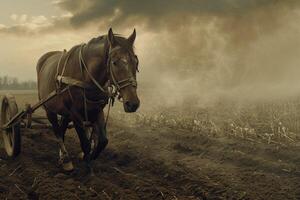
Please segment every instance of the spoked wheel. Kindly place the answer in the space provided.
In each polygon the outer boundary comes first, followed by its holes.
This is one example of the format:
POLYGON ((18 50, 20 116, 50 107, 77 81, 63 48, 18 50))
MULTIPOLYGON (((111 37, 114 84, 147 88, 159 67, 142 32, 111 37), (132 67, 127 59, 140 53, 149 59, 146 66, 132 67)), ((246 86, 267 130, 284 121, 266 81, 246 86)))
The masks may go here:
MULTIPOLYGON (((17 157, 20 153, 21 149, 21 142, 20 127, 20 123, 15 123, 10 127, 2 130, 2 132, 4 147, 8 156, 9 157, 13 158, 17 157)), ((18 113, 18 108, 14 97, 10 96, 6 96, 2 99, 1 110, 1 124, 0 122, 1 127, 2 127, 14 116, 18 113)))

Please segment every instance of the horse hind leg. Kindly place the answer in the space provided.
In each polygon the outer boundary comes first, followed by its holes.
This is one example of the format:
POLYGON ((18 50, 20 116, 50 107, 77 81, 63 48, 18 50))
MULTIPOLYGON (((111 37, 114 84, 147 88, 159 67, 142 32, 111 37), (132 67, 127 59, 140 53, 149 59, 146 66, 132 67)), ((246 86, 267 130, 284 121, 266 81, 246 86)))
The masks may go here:
POLYGON ((72 171, 74 168, 72 162, 69 157, 69 155, 66 149, 64 142, 64 135, 68 124, 67 119, 63 119, 62 122, 61 127, 60 124, 58 122, 57 114, 50 112, 47 111, 47 116, 49 120, 52 125, 53 130, 55 134, 57 141, 59 145, 60 150, 59 151, 59 155, 60 159, 59 160, 59 164, 62 165, 63 169, 66 171, 72 171))

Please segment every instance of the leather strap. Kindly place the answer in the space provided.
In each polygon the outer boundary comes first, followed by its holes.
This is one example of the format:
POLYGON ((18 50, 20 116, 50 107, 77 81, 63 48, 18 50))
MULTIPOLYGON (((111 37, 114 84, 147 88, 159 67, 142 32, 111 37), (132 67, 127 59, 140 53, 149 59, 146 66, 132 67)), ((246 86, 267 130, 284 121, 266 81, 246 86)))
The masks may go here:
POLYGON ((68 85, 76 86, 82 88, 90 89, 94 88, 93 86, 89 84, 84 82, 70 77, 58 75, 57 78, 58 81, 68 85))

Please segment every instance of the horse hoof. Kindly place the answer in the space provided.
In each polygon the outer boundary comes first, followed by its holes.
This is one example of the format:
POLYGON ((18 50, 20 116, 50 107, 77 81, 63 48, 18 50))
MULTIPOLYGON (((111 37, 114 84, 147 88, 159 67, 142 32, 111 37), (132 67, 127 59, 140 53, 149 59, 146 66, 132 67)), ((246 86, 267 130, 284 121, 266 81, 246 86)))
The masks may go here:
POLYGON ((74 169, 74 167, 71 161, 70 161, 66 163, 64 163, 62 164, 63 170, 67 172, 73 171, 74 169))
POLYGON ((88 170, 87 175, 87 176, 92 178, 96 177, 96 175, 93 170, 88 170))
POLYGON ((84 160, 84 153, 82 152, 81 151, 78 155, 79 160, 84 160))

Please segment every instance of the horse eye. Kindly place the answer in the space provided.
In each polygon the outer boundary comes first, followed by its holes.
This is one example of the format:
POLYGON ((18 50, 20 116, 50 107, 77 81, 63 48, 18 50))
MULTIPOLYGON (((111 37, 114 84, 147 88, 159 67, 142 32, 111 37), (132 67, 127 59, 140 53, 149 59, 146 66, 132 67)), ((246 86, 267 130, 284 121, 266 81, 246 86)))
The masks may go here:
POLYGON ((139 61, 137 56, 135 56, 135 61, 138 67, 139 64, 139 61))
POLYGON ((138 58, 135 54, 134 59, 135 60, 133 61, 138 62, 138 58))
POLYGON ((125 59, 121 59, 122 64, 126 65, 127 63, 128 65, 128 61, 125 59))
POLYGON ((116 61, 112 61, 112 64, 115 65, 118 63, 116 61))

